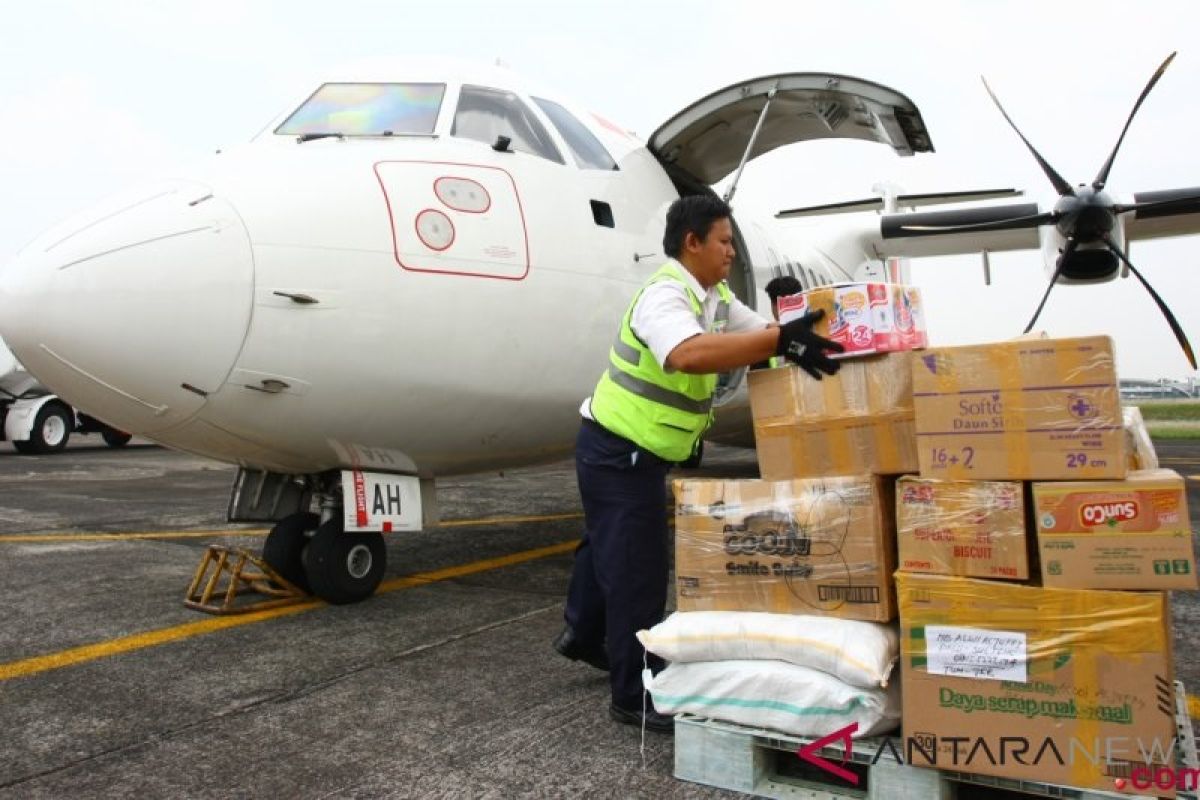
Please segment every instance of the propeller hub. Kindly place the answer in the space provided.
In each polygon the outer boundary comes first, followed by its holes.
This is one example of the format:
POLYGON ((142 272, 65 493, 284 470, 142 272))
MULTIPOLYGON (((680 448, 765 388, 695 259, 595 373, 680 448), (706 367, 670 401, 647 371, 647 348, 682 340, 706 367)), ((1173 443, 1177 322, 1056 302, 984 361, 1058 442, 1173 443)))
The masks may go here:
POLYGON ((1061 196, 1055 206, 1055 213, 1060 217, 1055 225, 1064 237, 1073 238, 1081 244, 1088 244, 1102 241, 1116 228, 1116 213, 1114 200, 1104 191, 1085 186, 1076 188, 1074 195, 1061 196))

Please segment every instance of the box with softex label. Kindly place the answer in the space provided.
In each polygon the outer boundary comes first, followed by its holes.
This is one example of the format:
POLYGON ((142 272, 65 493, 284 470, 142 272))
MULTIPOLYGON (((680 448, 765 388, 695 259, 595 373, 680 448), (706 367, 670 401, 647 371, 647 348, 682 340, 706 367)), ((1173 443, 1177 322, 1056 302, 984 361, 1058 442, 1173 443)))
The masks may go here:
POLYGON ((912 355, 913 391, 921 477, 963 480, 1055 480, 1124 478, 1128 462, 1111 338, 1099 337, 1018 340, 959 347, 935 347, 912 355))

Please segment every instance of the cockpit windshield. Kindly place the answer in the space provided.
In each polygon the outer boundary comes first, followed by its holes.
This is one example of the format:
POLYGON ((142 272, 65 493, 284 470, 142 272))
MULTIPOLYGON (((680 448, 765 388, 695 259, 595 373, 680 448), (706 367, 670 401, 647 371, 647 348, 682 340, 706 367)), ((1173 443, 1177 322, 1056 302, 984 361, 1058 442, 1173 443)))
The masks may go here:
POLYGON ((445 84, 409 83, 326 83, 319 88, 275 130, 276 134, 286 135, 325 134, 349 136, 377 136, 433 133, 445 90, 445 84))

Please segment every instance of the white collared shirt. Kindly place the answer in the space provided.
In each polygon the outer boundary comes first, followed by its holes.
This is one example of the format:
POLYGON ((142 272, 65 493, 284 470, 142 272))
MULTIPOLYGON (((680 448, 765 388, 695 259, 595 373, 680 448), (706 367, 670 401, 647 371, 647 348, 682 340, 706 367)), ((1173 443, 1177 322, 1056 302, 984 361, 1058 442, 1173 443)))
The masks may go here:
MULTIPOLYGON (((660 366, 667 372, 673 371, 665 365, 669 354, 685 340, 710 330, 720 301, 720 295, 716 285, 705 291, 699 282, 681 263, 672 259, 695 294, 702 297, 703 329, 697 322, 686 290, 678 281, 658 281, 645 289, 633 310, 630 324, 633 331, 650 349, 660 366)), ((725 332, 743 332, 759 330, 768 326, 769 322, 735 297, 731 303, 725 332)))
MULTIPOLYGON (((687 290, 678 281, 661 280, 645 288, 633 309, 630 324, 633 331, 648 347, 661 367, 668 373, 675 371, 665 364, 671 352, 685 340, 710 331, 721 299, 717 286, 704 290, 700 283, 681 263, 672 259, 695 294, 703 298, 702 303, 703 329, 699 323, 692 309, 687 290)), ((743 332, 760 330, 771 323, 734 296, 730 305, 728 322, 724 328, 724 332, 743 332)), ((580 410, 582 416, 592 420, 589 397, 584 400, 580 410)))

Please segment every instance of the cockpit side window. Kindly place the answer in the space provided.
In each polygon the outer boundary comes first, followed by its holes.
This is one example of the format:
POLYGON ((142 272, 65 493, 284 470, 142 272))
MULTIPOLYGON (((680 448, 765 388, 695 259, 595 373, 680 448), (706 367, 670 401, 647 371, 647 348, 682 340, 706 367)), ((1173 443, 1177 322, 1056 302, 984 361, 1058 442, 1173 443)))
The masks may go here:
POLYGON ((548 117, 567 144, 577 164, 583 169, 618 170, 618 165, 594 134, 563 106, 545 99, 534 97, 534 101, 548 117))
POLYGON ((485 87, 463 85, 450 135, 475 140, 494 146, 500 136, 509 137, 511 150, 542 157, 560 164, 565 163, 546 130, 529 108, 514 93, 485 87))
POLYGON ((428 135, 433 133, 445 91, 445 84, 407 83, 326 83, 319 88, 275 130, 276 135, 334 134, 349 136, 428 135))

